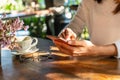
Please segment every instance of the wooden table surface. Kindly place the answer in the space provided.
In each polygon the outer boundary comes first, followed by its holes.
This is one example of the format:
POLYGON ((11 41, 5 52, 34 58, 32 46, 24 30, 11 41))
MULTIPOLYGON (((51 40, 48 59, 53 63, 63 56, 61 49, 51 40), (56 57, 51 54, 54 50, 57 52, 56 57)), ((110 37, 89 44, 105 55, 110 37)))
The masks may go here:
POLYGON ((37 46, 38 46, 40 50, 37 52, 35 53, 43 56, 39 57, 40 60, 36 59, 27 59, 22 62, 14 55, 11 55, 11 51, 9 50, 2 50, 2 64, 0 68, 0 80, 120 80, 120 60, 115 58, 109 57, 82 57, 76 58, 78 57, 72 57, 62 54, 58 51, 56 47, 52 47, 51 46, 53 46, 53 44, 51 41, 47 40, 39 39, 39 42, 37 46), (44 56, 43 55, 49 52, 50 51, 51 51, 52 55, 52 60, 51 58, 47 58, 44 56), (50 46, 51 47, 51 50, 50 50, 50 46))

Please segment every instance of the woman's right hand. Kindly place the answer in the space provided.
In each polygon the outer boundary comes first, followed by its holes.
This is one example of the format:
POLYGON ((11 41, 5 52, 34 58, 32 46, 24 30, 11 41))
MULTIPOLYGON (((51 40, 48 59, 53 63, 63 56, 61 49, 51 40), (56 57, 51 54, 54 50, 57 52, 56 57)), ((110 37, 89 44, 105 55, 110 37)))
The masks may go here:
POLYGON ((69 40, 75 40, 76 38, 76 34, 69 28, 64 29, 60 34, 59 37, 64 39, 68 41, 69 40))

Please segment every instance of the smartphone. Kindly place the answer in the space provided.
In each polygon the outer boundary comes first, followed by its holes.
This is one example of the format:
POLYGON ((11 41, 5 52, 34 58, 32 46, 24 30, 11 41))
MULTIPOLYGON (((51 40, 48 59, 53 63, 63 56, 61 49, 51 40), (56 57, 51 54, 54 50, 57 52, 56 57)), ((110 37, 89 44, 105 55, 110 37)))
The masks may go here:
POLYGON ((52 40, 60 39, 58 38, 60 37, 50 35, 47 35, 46 37, 52 40))
POLYGON ((55 40, 60 42, 63 43, 67 44, 67 41, 63 39, 56 36, 48 35, 46 37, 54 41, 55 40))

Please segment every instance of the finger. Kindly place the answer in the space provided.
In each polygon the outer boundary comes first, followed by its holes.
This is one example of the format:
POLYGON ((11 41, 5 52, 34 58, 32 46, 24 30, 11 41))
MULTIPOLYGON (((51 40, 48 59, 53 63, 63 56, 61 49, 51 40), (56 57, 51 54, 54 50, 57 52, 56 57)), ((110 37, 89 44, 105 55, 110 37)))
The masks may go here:
POLYGON ((76 35, 71 29, 67 28, 66 29, 65 28, 59 36, 60 37, 61 37, 67 40, 75 40, 76 39, 76 35))
POLYGON ((69 49, 70 48, 71 50, 71 48, 67 43, 67 42, 56 40, 54 40, 54 43, 60 46, 61 46, 65 47, 69 49))
POLYGON ((72 30, 70 31, 71 33, 70 39, 72 40, 76 40, 76 35, 72 30))
POLYGON ((81 46, 79 47, 84 46, 86 45, 84 44, 83 41, 71 40, 67 42, 69 45, 74 46, 79 46, 77 47, 81 46))
POLYGON ((68 39, 70 35, 68 29, 66 28, 61 34, 64 39, 68 39))
POLYGON ((62 34, 61 32, 61 37, 65 39, 66 39, 66 36, 64 32, 62 34))
POLYGON ((85 40, 69 40, 68 43, 69 45, 74 46, 94 46, 94 44, 92 44, 92 42, 85 40))
POLYGON ((66 28, 64 33, 65 33, 66 38, 69 37, 70 33, 68 32, 71 31, 67 28, 66 28))
POLYGON ((70 29, 67 28, 64 30, 63 31, 61 34, 62 37, 67 40, 68 39, 70 39, 71 34, 70 29))
POLYGON ((76 36, 75 35, 71 29, 67 28, 65 31, 67 41, 68 40, 75 40, 76 36))
POLYGON ((65 40, 66 35, 65 34, 65 30, 64 30, 57 36, 60 38, 64 38, 65 40))
POLYGON ((73 47, 69 45, 65 42, 60 42, 56 40, 53 42, 57 45, 61 46, 61 47, 66 49, 67 50, 71 51, 72 52, 73 51, 73 47))
POLYGON ((54 43, 57 42, 68 44, 67 41, 61 38, 57 38, 59 39, 55 39, 54 42, 54 43))
POLYGON ((73 56, 73 53, 66 49, 61 46, 60 46, 56 44, 56 45, 62 53, 73 56))
POLYGON ((70 38, 71 40, 75 40, 76 38, 73 34, 70 38))

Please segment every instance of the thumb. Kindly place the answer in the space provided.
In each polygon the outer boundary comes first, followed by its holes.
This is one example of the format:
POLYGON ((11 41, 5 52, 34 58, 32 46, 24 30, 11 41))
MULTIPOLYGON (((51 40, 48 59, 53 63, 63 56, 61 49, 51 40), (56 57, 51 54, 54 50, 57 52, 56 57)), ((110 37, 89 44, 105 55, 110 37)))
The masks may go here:
POLYGON ((68 43, 69 45, 74 46, 80 46, 78 47, 83 46, 85 45, 81 42, 76 40, 69 40, 68 43))

